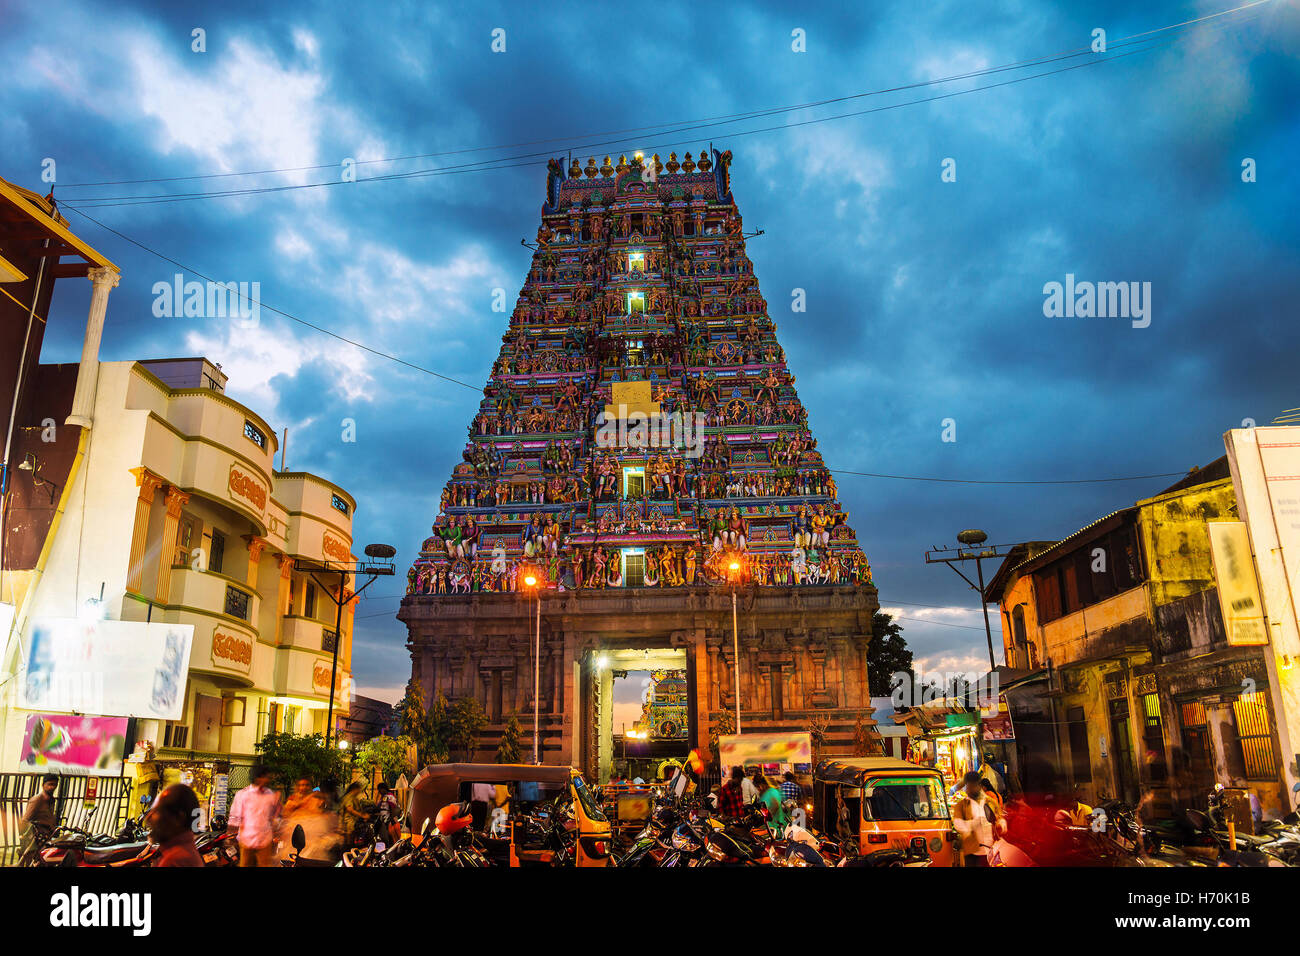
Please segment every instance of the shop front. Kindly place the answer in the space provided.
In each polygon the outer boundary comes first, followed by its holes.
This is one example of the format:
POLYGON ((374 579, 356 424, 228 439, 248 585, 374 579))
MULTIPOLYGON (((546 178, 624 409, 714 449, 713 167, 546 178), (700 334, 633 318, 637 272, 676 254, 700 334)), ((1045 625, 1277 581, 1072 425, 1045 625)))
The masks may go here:
POLYGON ((967 772, 977 770, 979 765, 979 734, 980 714, 978 710, 960 705, 936 704, 901 709, 893 715, 895 722, 905 726, 908 734, 907 761, 939 770, 950 788, 961 780, 967 772))

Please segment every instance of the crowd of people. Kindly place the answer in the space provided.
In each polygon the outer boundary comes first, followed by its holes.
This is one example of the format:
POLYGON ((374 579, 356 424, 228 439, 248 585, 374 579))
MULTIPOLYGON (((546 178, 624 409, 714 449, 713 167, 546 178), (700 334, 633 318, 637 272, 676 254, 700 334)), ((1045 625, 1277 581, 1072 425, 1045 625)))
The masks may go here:
MULTIPOLYGON (((350 846, 371 836, 375 825, 386 828, 391 842, 399 838, 400 809, 396 796, 385 783, 378 783, 373 801, 360 781, 352 782, 340 798, 334 780, 315 781, 303 775, 284 793, 272 786, 273 775, 269 767, 253 766, 249 785, 238 791, 231 804, 226 824, 238 844, 240 867, 275 867, 295 856, 305 865, 333 865, 350 846), (306 843, 299 852, 292 846, 292 833, 301 825, 306 843)), ((195 841, 200 819, 200 800, 194 789, 183 783, 172 783, 158 792, 143 819, 151 843, 158 847, 152 866, 204 866, 195 841)), ((20 822, 20 837, 24 855, 42 830, 48 834, 58 827, 55 796, 60 778, 50 773, 43 778, 41 789, 28 801, 20 822)))

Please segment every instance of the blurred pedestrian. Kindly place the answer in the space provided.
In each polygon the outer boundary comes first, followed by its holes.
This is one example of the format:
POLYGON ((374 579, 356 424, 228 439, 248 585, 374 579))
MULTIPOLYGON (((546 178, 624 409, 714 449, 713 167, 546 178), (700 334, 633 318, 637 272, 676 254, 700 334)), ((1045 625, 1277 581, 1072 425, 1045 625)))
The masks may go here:
POLYGON ((787 819, 779 789, 775 786, 760 772, 755 772, 754 781, 759 793, 759 800, 766 808, 769 818, 769 826, 779 834, 785 830, 787 819))
POLYGON ((1002 826, 1002 822, 987 796, 978 773, 971 770, 963 778, 964 790, 953 805, 952 816, 953 825, 960 838, 960 850, 964 866, 988 866, 988 854, 1002 826))
POLYGON ((742 794, 746 805, 752 803, 758 799, 759 792, 756 782, 761 775, 761 769, 755 769, 750 776, 745 776, 742 780, 742 794))
POLYGON ((358 781, 353 781, 348 787, 341 802, 340 813, 340 829, 345 847, 349 848, 355 845, 357 832, 369 817, 365 807, 365 799, 362 784, 358 781))
POLYGON ((152 864, 156 867, 202 867, 204 862, 196 847, 193 826, 198 814, 200 804, 197 796, 188 785, 174 784, 165 788, 155 800, 146 817, 146 824, 149 829, 149 841, 160 848, 152 864))
POLYGON ((250 772, 252 783, 238 792, 233 800, 227 825, 234 829, 240 849, 239 866, 244 867, 266 867, 275 865, 275 838, 276 824, 281 812, 280 794, 268 787, 271 777, 269 770, 261 765, 255 765, 250 772))
POLYGON ((24 858, 50 836, 57 825, 54 796, 59 783, 59 776, 52 774, 43 776, 41 788, 27 803, 20 821, 20 842, 21 848, 20 859, 24 858))
POLYGON ((799 805, 802 798, 802 789, 800 785, 797 781, 792 771, 785 771, 783 779, 780 788, 781 796, 783 801, 792 801, 799 805))
POLYGON ((737 764, 731 767, 729 779, 719 788, 717 807, 719 815, 725 818, 735 818, 743 815, 746 803, 743 785, 745 779, 743 767, 737 764))

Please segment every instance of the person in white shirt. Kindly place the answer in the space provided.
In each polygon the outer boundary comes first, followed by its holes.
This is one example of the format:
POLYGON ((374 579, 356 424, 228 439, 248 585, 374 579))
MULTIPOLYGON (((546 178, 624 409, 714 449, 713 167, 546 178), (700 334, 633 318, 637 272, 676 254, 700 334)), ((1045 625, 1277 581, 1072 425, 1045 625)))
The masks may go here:
POLYGON ((742 779, 742 795, 744 802, 747 806, 757 800, 759 795, 758 789, 755 783, 751 777, 747 776, 742 779))
POLYGON ((228 818, 228 827, 235 831, 240 850, 240 867, 266 867, 275 865, 275 830, 281 810, 280 795, 267 787, 272 776, 265 767, 258 765, 253 767, 250 775, 252 783, 238 792, 233 800, 228 818))
POLYGON ((968 772, 964 778, 964 791, 953 806, 952 817, 953 825, 959 835, 963 864, 967 866, 988 866, 988 853, 1004 825, 995 807, 989 800, 982 787, 980 775, 976 772, 968 772))

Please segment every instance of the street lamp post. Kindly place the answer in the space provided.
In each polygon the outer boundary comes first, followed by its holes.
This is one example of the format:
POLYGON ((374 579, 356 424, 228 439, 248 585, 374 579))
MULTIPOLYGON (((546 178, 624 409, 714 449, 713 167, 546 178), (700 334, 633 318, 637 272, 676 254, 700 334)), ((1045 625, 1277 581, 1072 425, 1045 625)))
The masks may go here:
POLYGON ((730 563, 729 568, 731 572, 731 589, 733 616, 733 654, 735 698, 735 712, 736 734, 741 735, 740 679, 739 660, 737 593, 737 584, 735 577, 741 568, 738 561, 734 559, 730 563))
POLYGON ((530 588, 534 588, 537 605, 534 656, 534 726, 533 757, 535 765, 540 765, 540 705, 539 701, 540 685, 540 612, 541 590, 538 586, 538 578, 530 573, 525 579, 525 584, 530 588))
POLYGON ((365 548, 366 561, 340 563, 327 560, 319 562, 303 562, 302 567, 320 587, 322 591, 336 603, 336 624, 331 662, 330 686, 325 739, 325 747, 330 748, 334 732, 333 719, 339 648, 342 642, 341 625, 342 609, 345 604, 356 598, 380 576, 392 576, 394 572, 392 560, 397 551, 391 546, 386 544, 369 544, 365 548), (333 594, 325 584, 316 577, 316 573, 339 575, 338 595, 333 594), (345 597, 348 579, 362 574, 369 575, 369 581, 345 597))

